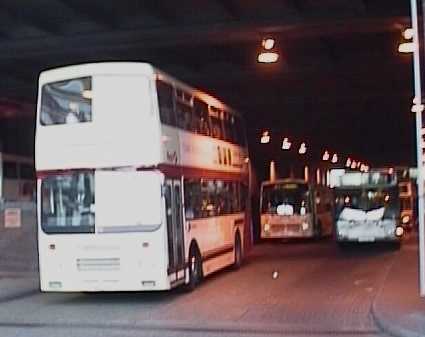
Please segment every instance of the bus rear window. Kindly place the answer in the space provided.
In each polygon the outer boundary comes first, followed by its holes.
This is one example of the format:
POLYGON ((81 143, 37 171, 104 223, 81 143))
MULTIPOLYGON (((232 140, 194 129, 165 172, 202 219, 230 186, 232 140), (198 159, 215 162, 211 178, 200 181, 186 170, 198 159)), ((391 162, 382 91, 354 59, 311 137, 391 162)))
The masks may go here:
POLYGON ((51 83, 43 85, 41 92, 40 124, 45 125, 69 124, 87 122, 92 121, 92 110, 91 106, 92 88, 91 77, 85 77, 83 78, 79 78, 51 83))
POLYGON ((49 234, 60 233, 94 233, 95 220, 94 203, 94 172, 79 172, 74 174, 49 176, 43 179, 41 189, 41 226, 44 232, 49 234))

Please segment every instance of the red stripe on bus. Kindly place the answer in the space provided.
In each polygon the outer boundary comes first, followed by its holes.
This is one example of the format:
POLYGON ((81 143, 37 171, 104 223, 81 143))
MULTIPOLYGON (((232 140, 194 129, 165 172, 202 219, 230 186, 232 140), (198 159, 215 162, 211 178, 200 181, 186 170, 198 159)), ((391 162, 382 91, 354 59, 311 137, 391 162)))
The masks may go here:
POLYGON ((190 178, 197 178, 201 177, 204 178, 228 180, 246 181, 249 178, 247 173, 228 172, 217 170, 205 169, 192 167, 182 166, 177 166, 165 164, 161 164, 157 166, 159 170, 169 177, 180 177, 182 176, 190 178))

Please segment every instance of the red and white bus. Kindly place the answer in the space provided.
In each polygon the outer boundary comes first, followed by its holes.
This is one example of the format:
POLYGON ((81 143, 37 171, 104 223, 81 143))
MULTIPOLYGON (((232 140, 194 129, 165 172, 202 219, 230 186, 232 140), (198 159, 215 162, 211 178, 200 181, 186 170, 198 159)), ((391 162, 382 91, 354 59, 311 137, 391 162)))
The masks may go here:
POLYGON ((241 115, 211 96, 188 86, 145 63, 127 62, 113 62, 77 65, 44 71, 40 73, 36 133, 36 162, 38 205, 38 231, 41 291, 123 291, 162 290, 185 284, 193 289, 204 276, 230 265, 240 266, 246 243, 251 239, 248 212, 249 169, 244 123, 241 115))

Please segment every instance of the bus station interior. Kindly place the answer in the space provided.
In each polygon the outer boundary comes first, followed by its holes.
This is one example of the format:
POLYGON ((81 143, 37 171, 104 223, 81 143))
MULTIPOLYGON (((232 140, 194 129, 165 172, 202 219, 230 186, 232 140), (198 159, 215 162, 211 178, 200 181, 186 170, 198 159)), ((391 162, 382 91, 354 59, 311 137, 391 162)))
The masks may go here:
MULTIPOLYGON (((106 329, 100 316, 84 316, 91 304, 99 305, 116 330, 124 326, 142 328, 147 321, 151 332, 164 323, 167 328, 158 332, 186 331, 196 336, 200 324, 212 331, 240 333, 246 325, 251 332, 312 335, 425 336, 425 303, 418 293, 418 222, 410 227, 400 249, 368 243, 342 250, 334 242, 334 232, 325 240, 309 239, 266 242, 261 239, 260 200, 261 183, 274 175, 278 178, 292 178, 329 183, 329 171, 335 169, 350 168, 353 161, 364 167, 389 169, 405 182, 417 177, 417 149, 415 112, 411 112, 414 95, 413 54, 398 52, 399 45, 409 40, 402 34, 412 26, 410 0, 263 0, 159 1, 43 0, 30 2, 2 0, 0 4, 0 67, 2 78, 0 82, 0 302, 6 307, 0 310, 0 336, 3 325, 22 329, 22 335, 38 335, 25 327, 43 321, 43 315, 51 315, 59 301, 67 316, 56 315, 57 326, 78 324, 83 329, 91 324, 93 329, 106 329), (119 300, 115 295, 61 297, 57 294, 39 294, 36 193, 35 148, 39 72, 68 65, 116 61, 146 62, 189 85, 217 98, 241 114, 245 122, 252 185, 246 202, 251 205, 251 247, 240 270, 219 272, 189 294, 173 290, 170 301, 165 294, 139 293, 133 297, 126 292, 119 300), (329 312, 308 301, 305 289, 311 286, 304 277, 314 277, 318 284, 312 298, 329 306, 329 312), (275 41, 270 51, 277 54, 277 62, 261 63, 257 57, 266 49, 264 43, 268 39, 275 41), (199 305, 198 318, 194 318, 187 305, 199 305), (122 306, 123 316, 114 317, 114 304, 122 306), (28 304, 28 319, 16 316, 28 304), (249 278, 267 287, 254 286, 250 295, 249 278), (340 309, 346 320, 340 323, 334 315, 340 309), (353 277, 350 289, 341 271, 353 277), (310 255, 320 260, 320 267, 308 259, 310 255), (233 321, 239 321, 238 330, 234 330, 233 321), (227 305, 229 312, 218 312, 227 305), (132 312, 133 305, 140 313, 132 312), (261 140, 267 134, 268 142, 261 140)), ((407 204, 417 191, 413 184, 399 196, 407 204)), ((404 213, 412 217, 417 213, 404 213)))

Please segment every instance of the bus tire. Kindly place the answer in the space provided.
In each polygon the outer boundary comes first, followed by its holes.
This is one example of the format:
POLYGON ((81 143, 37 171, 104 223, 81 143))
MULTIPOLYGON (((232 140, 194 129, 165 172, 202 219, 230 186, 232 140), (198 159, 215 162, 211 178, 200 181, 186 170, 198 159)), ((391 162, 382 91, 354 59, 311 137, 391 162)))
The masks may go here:
POLYGON ((190 249, 189 256, 189 282, 187 285, 187 290, 191 291, 195 289, 197 285, 201 283, 202 277, 203 279, 202 262, 201 255, 198 248, 196 244, 192 244, 190 249))
POLYGON ((235 238, 234 249, 234 260, 233 269, 236 270, 240 268, 242 264, 242 258, 243 260, 242 251, 242 244, 239 232, 236 232, 235 238))

